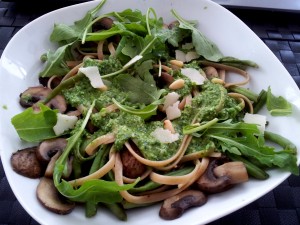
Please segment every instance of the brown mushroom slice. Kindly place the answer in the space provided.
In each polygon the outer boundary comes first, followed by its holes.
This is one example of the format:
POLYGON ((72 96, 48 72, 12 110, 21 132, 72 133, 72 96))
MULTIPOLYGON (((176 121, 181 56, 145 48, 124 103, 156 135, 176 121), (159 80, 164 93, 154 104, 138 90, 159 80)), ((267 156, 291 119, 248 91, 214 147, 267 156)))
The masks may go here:
POLYGON ((30 87, 20 94, 20 99, 19 101, 21 106, 26 107, 24 108, 30 107, 39 101, 45 98, 51 91, 51 90, 45 87, 41 86, 36 86, 38 87, 30 87))
MULTIPOLYGON (((20 99, 19 101, 21 106, 25 107, 25 108, 33 106, 35 104, 40 101, 44 99, 50 94, 51 90, 51 89, 42 86, 39 86, 35 87, 30 87, 20 94, 20 99)), ((47 106, 57 109, 62 113, 66 111, 67 107, 66 101, 62 95, 57 95, 47 103, 47 106)))
POLYGON ((247 171, 247 170, 243 162, 235 161, 237 162, 231 162, 225 163, 213 169, 214 174, 218 177, 225 177, 223 176, 229 177, 231 185, 232 184, 236 184, 248 181, 249 177, 247 171))
POLYGON ((113 23, 114 22, 111 18, 107 17, 102 17, 104 18, 101 18, 98 22, 100 26, 107 30, 109 30, 111 27, 112 29, 113 23))
POLYGON ((52 156, 53 156, 59 151, 63 151, 67 144, 67 140, 64 138, 56 138, 52 139, 46 140, 39 144, 37 152, 36 151, 37 157, 42 163, 47 164, 48 164, 52 156))
POLYGON ((245 182, 249 179, 247 171, 245 165, 241 162, 223 162, 227 159, 222 158, 213 159, 210 163, 205 173, 200 177, 196 183, 199 189, 205 192, 210 193, 216 193, 228 190, 230 188, 235 184, 245 182))
POLYGON ((38 178, 42 176, 44 169, 43 167, 39 161, 36 155, 36 151, 37 147, 29 147, 31 148, 26 148, 18 151, 12 154, 11 159, 11 163, 13 170, 19 174, 29 178, 38 178))
POLYGON ((172 220, 180 217, 184 212, 186 210, 191 207, 204 205, 207 201, 207 199, 206 195, 202 192, 198 190, 187 190, 180 193, 165 200, 162 205, 159 213, 160 217, 167 220, 172 220))
POLYGON ((58 158, 61 156, 62 152, 63 151, 57 151, 55 155, 51 157, 50 161, 49 162, 45 171, 45 172, 44 176, 48 178, 53 178, 54 168, 55 168, 55 164, 58 158))
POLYGON ((123 165, 123 173, 125 177, 132 178, 136 178, 141 176, 147 169, 147 167, 136 159, 127 149, 123 149, 120 153, 121 160, 123 165))
POLYGON ((44 207, 55 213, 63 215, 68 214, 74 209, 75 205, 75 203, 67 202, 65 199, 64 201, 55 187, 52 179, 44 177, 40 179, 40 183, 38 184, 36 192, 37 198, 44 207))
POLYGON ((51 108, 58 109, 60 113, 64 113, 67 109, 67 104, 65 98, 61 95, 57 95, 47 103, 47 107, 48 106, 51 108))
POLYGON ((218 166, 220 162, 220 159, 216 158, 218 159, 215 159, 211 160, 205 172, 196 182, 197 187, 202 191, 209 193, 216 193, 221 192, 227 190, 233 186, 230 177, 226 176, 226 175, 218 177, 215 176, 213 169, 218 166))

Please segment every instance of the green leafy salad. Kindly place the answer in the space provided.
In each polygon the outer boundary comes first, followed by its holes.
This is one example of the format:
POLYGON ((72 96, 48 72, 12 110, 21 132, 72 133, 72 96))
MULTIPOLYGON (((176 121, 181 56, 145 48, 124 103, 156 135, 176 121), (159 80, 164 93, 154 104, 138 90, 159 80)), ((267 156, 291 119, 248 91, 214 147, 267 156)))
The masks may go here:
POLYGON ((211 41, 203 34, 195 21, 189 21, 183 18, 174 10, 170 12, 174 18, 174 22, 165 25, 163 18, 157 17, 154 9, 150 7, 144 15, 140 10, 127 9, 123 11, 98 14, 105 1, 103 1, 72 25, 55 24, 50 37, 51 42, 57 43, 57 49, 43 54, 41 58, 45 65, 38 77, 41 85, 29 88, 20 94, 20 104, 27 109, 12 118, 12 123, 21 139, 27 142, 35 143, 33 148, 20 150, 12 155, 12 164, 16 172, 29 176, 23 170, 29 160, 28 171, 38 168, 38 173, 29 177, 41 178, 37 191, 37 197, 44 206, 55 213, 64 214, 70 213, 75 205, 84 205, 86 216, 91 217, 95 215, 99 206, 106 207, 121 220, 126 220, 126 209, 148 206, 157 202, 163 202, 159 214, 161 218, 169 220, 179 218, 188 207, 204 205, 208 195, 226 190, 233 186, 251 179, 265 180, 269 177, 268 170, 275 168, 298 175, 297 152, 295 145, 285 138, 266 129, 268 122, 266 116, 259 114, 260 109, 265 106, 271 116, 289 116, 292 112, 292 105, 281 96, 274 96, 270 87, 257 94, 243 86, 249 83, 250 76, 246 71, 248 67, 259 68, 255 62, 223 55, 216 44, 211 41), (227 77, 232 73, 240 75, 242 79, 237 82, 227 82, 227 77), (46 186, 50 186, 59 195, 44 193, 46 186), (29 151, 34 155, 29 159, 17 156, 29 151), (23 166, 21 171, 17 165, 23 166))

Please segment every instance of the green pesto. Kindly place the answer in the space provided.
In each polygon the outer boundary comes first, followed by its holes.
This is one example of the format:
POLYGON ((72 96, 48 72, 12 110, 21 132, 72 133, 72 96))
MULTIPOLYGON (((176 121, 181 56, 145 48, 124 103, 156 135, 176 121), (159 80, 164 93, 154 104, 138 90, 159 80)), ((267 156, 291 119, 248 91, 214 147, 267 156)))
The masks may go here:
POLYGON ((93 115, 92 120, 93 124, 100 127, 102 131, 109 132, 115 132, 116 134, 115 146, 117 150, 121 150, 125 142, 129 140, 133 140, 140 150, 143 156, 148 159, 153 160, 163 160, 168 158, 175 154, 178 147, 180 143, 180 140, 169 144, 165 144, 160 142, 150 134, 158 127, 163 127, 163 122, 159 121, 145 122, 141 117, 123 112, 122 112, 112 114, 112 116, 108 115, 104 116, 99 113, 93 115))
POLYGON ((201 153, 203 157, 206 156, 212 152, 216 149, 214 142, 207 138, 198 137, 200 138, 193 137, 190 143, 186 152, 186 154, 189 154, 197 152, 201 153))
MULTIPOLYGON (((136 144, 142 154, 146 159, 159 161, 167 159, 174 155, 178 149, 182 140, 182 134, 179 140, 172 143, 165 144, 160 142, 150 134, 158 127, 163 127, 163 121, 144 121, 141 117, 121 111, 112 112, 108 113, 105 108, 108 105, 112 104, 112 97, 123 104, 128 106, 139 107, 139 105, 131 103, 127 99, 126 93, 121 91, 117 76, 111 79, 107 82, 108 86, 108 91, 101 91, 92 87, 88 79, 85 77, 73 87, 62 92, 68 103, 75 107, 79 105, 89 106, 94 99, 96 99, 96 108, 99 111, 91 116, 91 123, 100 129, 94 135, 85 135, 90 141, 101 135, 112 132, 116 133, 116 139, 114 144, 117 150, 121 150, 126 141, 131 140, 136 144)), ((208 81, 200 86, 200 91, 198 95, 194 97, 190 106, 186 106, 182 113, 181 117, 173 120, 173 124, 177 132, 180 134, 184 126, 189 125, 194 121, 200 122, 210 120, 216 117, 223 120, 235 117, 241 110, 237 102, 227 95, 226 89, 221 85, 212 83, 208 81)), ((194 137, 191 142, 186 153, 202 152, 204 156, 216 148, 210 140, 204 140, 194 137)), ((182 78, 185 80, 185 87, 176 91, 182 96, 189 95, 195 86, 190 80, 179 72, 174 72, 175 79, 182 78)), ((108 67, 111 65, 107 62, 114 62, 113 58, 100 62, 88 59, 84 62, 86 66, 95 65, 100 66, 106 61, 108 67)), ((112 71, 106 67, 106 73, 112 71)))
POLYGON ((96 60, 88 58, 84 60, 84 67, 95 66, 97 66, 101 75, 104 75, 115 72, 121 69, 122 69, 122 65, 119 60, 114 57, 110 57, 101 61, 96 60))

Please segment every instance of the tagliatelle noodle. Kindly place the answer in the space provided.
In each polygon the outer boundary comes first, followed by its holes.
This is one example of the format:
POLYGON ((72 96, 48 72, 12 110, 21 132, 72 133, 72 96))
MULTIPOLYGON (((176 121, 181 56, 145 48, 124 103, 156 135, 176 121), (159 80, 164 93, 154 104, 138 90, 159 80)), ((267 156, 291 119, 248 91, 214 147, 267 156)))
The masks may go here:
POLYGON ((200 164, 196 164, 196 165, 193 171, 188 174, 180 176, 174 176, 162 175, 155 172, 151 172, 150 175, 150 179, 155 182, 157 183, 169 185, 173 185, 186 184, 191 179, 195 176, 200 166, 200 164))
POLYGON ((51 85, 52 81, 56 78, 58 77, 55 75, 53 76, 51 76, 48 81, 47 83, 47 87, 52 90, 51 85))
POLYGON ((253 111, 253 106, 250 100, 245 96, 241 94, 237 93, 228 93, 228 96, 233 97, 231 98, 239 99, 239 98, 244 100, 247 104, 249 108, 249 113, 253 114, 254 110, 253 111))
MULTIPOLYGON (((146 178, 151 174, 152 170, 150 167, 140 176, 140 180, 144 180, 146 178)), ((134 183, 136 179, 130 178, 127 177, 123 175, 123 182, 126 183, 134 183)))
POLYGON ((154 167, 158 169, 162 168, 165 166, 166 166, 176 160, 176 159, 184 154, 187 147, 186 145, 186 141, 189 139, 189 135, 185 135, 182 140, 182 142, 180 146, 175 155, 174 155, 170 158, 165 160, 157 161, 149 160, 142 157, 135 152, 131 146, 129 142, 125 142, 125 145, 126 147, 133 156, 140 162, 148 166, 154 167))
POLYGON ((111 41, 108 45, 108 49, 112 57, 113 56, 114 56, 116 52, 115 48, 112 42, 111 41))
POLYGON ((103 50, 104 42, 105 41, 99 41, 97 47, 97 56, 99 60, 103 60, 104 58, 103 50))
POLYGON ((249 83, 250 78, 249 74, 245 71, 238 68, 226 65, 213 62, 207 61, 202 61, 201 64, 207 66, 212 66, 216 68, 217 69, 219 69, 236 73, 243 76, 245 79, 244 81, 228 83, 225 83, 224 87, 229 88, 227 87, 234 86, 241 86, 246 84, 249 83))
POLYGON ((106 164, 98 170, 91 174, 84 177, 82 177, 68 182, 73 186, 79 186, 83 184, 85 182, 89 180, 95 179, 99 179, 112 170, 115 164, 116 157, 116 153, 113 147, 112 147, 110 151, 110 157, 106 164))
POLYGON ((63 78, 61 82, 62 82, 70 78, 70 77, 75 76, 78 72, 79 68, 82 67, 83 63, 81 63, 79 64, 70 70, 63 78))
MULTIPOLYGON (((196 176, 187 183, 181 187, 157 193, 150 194, 146 195, 136 196, 131 194, 126 191, 120 191, 121 196, 127 201, 133 203, 138 204, 142 204, 158 202, 178 194, 190 186, 197 179, 203 174, 207 167, 209 162, 209 160, 205 158, 203 158, 201 163, 199 162, 201 161, 196 162, 196 164, 201 164, 198 170, 196 176)), ((115 179, 118 184, 119 185, 123 185, 123 181, 122 176, 123 178, 122 164, 119 153, 118 152, 116 156, 115 169, 115 179)))
POLYGON ((93 155, 96 149, 96 148, 103 144, 107 144, 112 143, 115 141, 115 134, 113 133, 109 133, 98 137, 92 141, 86 146, 85 151, 88 155, 93 155))

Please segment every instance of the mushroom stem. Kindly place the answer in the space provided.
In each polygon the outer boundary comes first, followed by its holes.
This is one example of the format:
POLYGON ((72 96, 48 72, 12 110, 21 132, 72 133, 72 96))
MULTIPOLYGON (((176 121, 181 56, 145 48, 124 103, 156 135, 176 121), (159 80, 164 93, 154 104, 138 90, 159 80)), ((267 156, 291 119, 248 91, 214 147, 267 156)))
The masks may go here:
POLYGON ((184 212, 186 210, 191 207, 196 206, 200 206, 204 205, 207 201, 207 198, 203 192, 195 190, 187 190, 180 193, 165 200, 160 210, 159 214, 161 218, 168 220, 172 220, 180 217, 184 212))
POLYGON ((213 170, 214 174, 218 177, 226 176, 230 178, 231 182, 231 184, 235 184, 244 182, 248 181, 249 178, 248 175, 246 168, 243 162, 241 162, 235 161, 237 162, 229 162, 217 167, 213 170))

